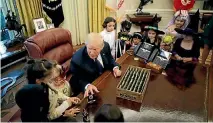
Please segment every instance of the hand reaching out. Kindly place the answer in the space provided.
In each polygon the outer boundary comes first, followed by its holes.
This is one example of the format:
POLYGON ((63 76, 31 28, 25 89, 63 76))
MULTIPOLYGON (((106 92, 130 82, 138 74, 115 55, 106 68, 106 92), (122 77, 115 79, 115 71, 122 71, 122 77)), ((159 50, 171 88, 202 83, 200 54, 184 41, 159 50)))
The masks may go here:
POLYGON ((84 98, 90 95, 89 94, 89 93, 94 94, 94 91, 96 93, 100 92, 98 90, 94 85, 90 84, 90 86, 89 84, 84 94, 84 98))
POLYGON ((65 112, 63 116, 68 117, 76 117, 76 114, 80 112, 80 109, 78 108, 72 108, 70 109, 65 111, 65 112))
POLYGON ((118 69, 120 68, 115 68, 114 70, 113 68, 113 73, 115 77, 120 77, 122 72, 120 72, 122 71, 118 69))
POLYGON ((71 97, 68 99, 67 100, 70 105, 75 104, 79 104, 81 100, 79 98, 75 97, 71 97))

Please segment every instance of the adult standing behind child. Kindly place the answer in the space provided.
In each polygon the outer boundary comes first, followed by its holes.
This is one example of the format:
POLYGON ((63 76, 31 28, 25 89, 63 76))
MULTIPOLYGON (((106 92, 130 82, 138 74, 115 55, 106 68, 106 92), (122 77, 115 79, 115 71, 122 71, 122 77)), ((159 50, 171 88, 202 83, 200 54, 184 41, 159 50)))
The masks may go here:
POLYGON ((104 30, 100 33, 104 40, 104 41, 108 43, 110 47, 111 53, 114 59, 115 57, 115 47, 116 33, 115 28, 116 30, 116 21, 115 19, 111 17, 109 17, 105 18, 105 19, 102 26, 103 26, 104 30))

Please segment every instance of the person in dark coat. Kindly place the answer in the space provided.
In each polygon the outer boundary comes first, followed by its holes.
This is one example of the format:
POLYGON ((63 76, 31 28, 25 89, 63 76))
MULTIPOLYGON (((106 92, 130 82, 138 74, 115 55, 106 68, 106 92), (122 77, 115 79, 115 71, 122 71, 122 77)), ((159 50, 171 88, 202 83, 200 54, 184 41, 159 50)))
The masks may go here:
POLYGON ((114 76, 116 77, 121 76, 121 72, 118 64, 116 63, 111 54, 109 45, 108 43, 103 41, 103 39, 101 35, 97 33, 90 33, 86 42, 86 46, 83 47, 76 52, 73 56, 70 65, 72 77, 70 80, 70 83, 72 87, 72 91, 73 91, 75 96, 81 92, 85 92, 84 97, 88 96, 89 93, 94 94, 94 92, 99 92, 95 86, 91 84, 94 80, 100 76, 104 71, 109 70, 113 71, 114 76))

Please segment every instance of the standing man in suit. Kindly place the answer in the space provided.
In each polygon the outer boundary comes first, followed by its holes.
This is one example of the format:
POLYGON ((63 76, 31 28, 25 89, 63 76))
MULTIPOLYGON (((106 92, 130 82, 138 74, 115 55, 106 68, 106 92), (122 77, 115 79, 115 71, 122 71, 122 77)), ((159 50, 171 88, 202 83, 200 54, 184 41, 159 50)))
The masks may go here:
POLYGON ((87 97, 89 93, 94 94, 94 92, 97 93, 99 92, 95 86, 91 84, 94 80, 100 76, 104 71, 108 70, 112 70, 115 77, 117 77, 121 76, 121 72, 118 64, 116 63, 111 54, 110 47, 108 43, 103 41, 103 39, 101 35, 97 33, 90 33, 88 36, 86 43, 86 46, 83 47, 76 52, 73 56, 71 62, 71 70, 72 78, 70 79, 70 83, 75 96, 81 92, 84 92, 84 97, 87 97))

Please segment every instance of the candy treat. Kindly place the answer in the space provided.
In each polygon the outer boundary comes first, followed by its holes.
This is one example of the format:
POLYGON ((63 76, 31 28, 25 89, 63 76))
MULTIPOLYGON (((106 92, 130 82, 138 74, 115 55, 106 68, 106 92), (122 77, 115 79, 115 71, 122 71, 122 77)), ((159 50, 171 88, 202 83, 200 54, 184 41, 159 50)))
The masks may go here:
POLYGON ((137 84, 137 80, 139 77, 138 78, 139 72, 136 68, 136 75, 134 80, 132 84, 131 84, 129 89, 127 89, 131 91, 133 88, 135 84, 136 82, 137 84))
POLYGON ((137 84, 135 92, 139 92, 137 91, 139 90, 141 85, 143 82, 144 75, 145 71, 143 71, 142 75, 139 82, 138 81, 138 86, 137 84))
POLYGON ((116 93, 117 97, 118 97, 129 100, 134 101, 141 103, 143 99, 146 85, 149 80, 150 72, 151 72, 150 69, 142 68, 130 65, 127 69, 126 73, 124 75, 119 83, 119 85, 117 87, 117 91, 116 93), (119 88, 120 87, 122 88, 119 88))
MULTIPOLYGON (((140 71, 138 79, 137 79, 136 83, 140 83, 142 76, 142 72, 143 74, 144 69, 141 71, 140 71)), ((135 89, 133 91, 135 92, 137 88, 138 85, 136 84, 135 84, 133 89, 135 89), (137 86, 136 86, 136 85, 137 85, 137 86)))
POLYGON ((92 104, 96 101, 95 96, 96 95, 89 94, 88 99, 88 104, 92 104))
POLYGON ((126 89, 127 87, 127 85, 130 80, 132 73, 133 72, 130 72, 128 77, 126 81, 124 81, 125 83, 123 89, 126 89))
POLYGON ((133 73, 129 82, 127 82, 127 90, 129 90, 132 83, 134 82, 136 72, 135 74, 135 72, 133 68, 133 73))
POLYGON ((86 109, 83 109, 82 116, 83 114, 83 122, 90 122, 89 114, 86 109))
POLYGON ((140 92, 141 91, 146 78, 147 72, 147 71, 143 74, 142 79, 138 88, 137 92, 140 92))
POLYGON ((127 78, 129 77, 125 76, 128 75, 130 71, 129 70, 125 73, 127 74, 124 76, 124 79, 121 80, 121 83, 119 88, 123 88, 125 83, 126 80, 127 82, 127 78))

